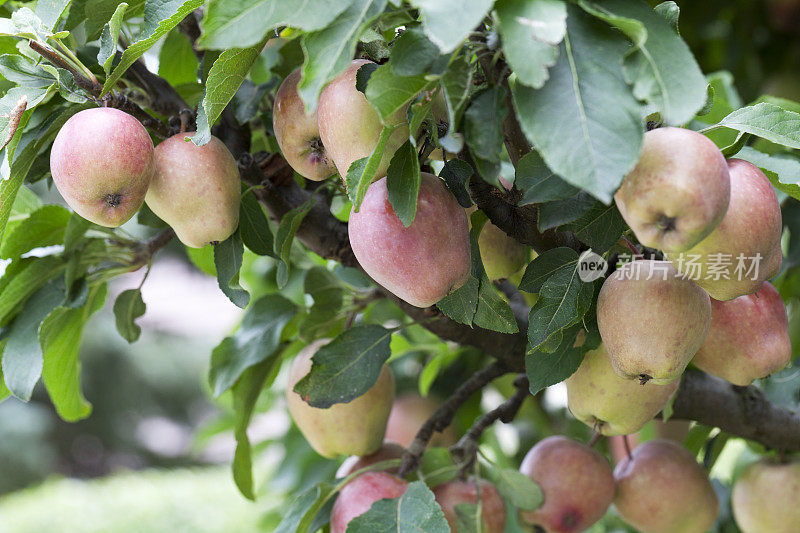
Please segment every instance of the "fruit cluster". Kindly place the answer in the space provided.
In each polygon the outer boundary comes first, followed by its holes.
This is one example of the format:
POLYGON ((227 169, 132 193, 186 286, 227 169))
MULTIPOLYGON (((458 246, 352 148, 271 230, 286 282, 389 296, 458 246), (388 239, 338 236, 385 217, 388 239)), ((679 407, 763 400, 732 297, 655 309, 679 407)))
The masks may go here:
POLYGON ((145 202, 153 212, 173 228, 177 236, 186 246, 199 247, 227 239, 237 229, 241 189, 237 164, 227 147, 213 135, 208 143, 199 147, 186 139, 195 133, 179 133, 163 141, 155 149, 149 134, 137 119, 120 110, 104 107, 84 110, 73 115, 60 130, 52 146, 50 164, 53 181, 64 199, 74 211, 89 221, 102 226, 117 227, 129 220, 145 202))

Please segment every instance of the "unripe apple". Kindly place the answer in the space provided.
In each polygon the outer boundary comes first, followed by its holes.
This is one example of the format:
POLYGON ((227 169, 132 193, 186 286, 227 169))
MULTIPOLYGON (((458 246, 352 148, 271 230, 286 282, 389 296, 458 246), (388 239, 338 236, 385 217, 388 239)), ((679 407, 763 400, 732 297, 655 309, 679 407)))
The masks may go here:
POLYGON ((153 143, 148 133, 138 120, 132 116, 117 109, 103 107, 80 111, 68 119, 58 133, 52 146, 50 157, 50 167, 54 183, 67 204, 82 217, 100 226, 117 227, 129 220, 141 206, 154 172, 153 143))
POLYGON ((620 376, 645 382, 650 380, 658 384, 666 384, 680 377, 689 362, 703 343, 709 327, 711 307, 709 296, 693 282, 682 277, 668 261, 638 260, 623 265, 605 280, 598 298, 597 317, 599 331, 612 365, 620 376))
MULTIPOLYGON (((395 398, 389 418, 386 431, 386 439, 394 441, 405 447, 410 446, 421 427, 433 414, 440 407, 440 403, 430 397, 424 397, 415 393, 407 393, 395 398)), ((458 440, 453 426, 449 426, 442 432, 435 432, 429 442, 429 446, 438 446, 449 447, 458 440)))
POLYGON ((469 278, 471 266, 468 224, 465 211, 438 177, 422 172, 415 219, 406 229, 389 202, 386 177, 370 184, 359 211, 352 210, 349 221, 349 237, 353 252, 366 273, 378 283, 403 300, 417 307, 431 306, 465 283, 469 278))
POLYGON ((384 499, 394 499, 404 495, 408 487, 408 482, 397 477, 383 472, 367 472, 356 477, 342 488, 334 504, 331 514, 331 533, 345 533, 350 521, 368 511, 375 502, 384 499))
MULTIPOLYGON (((386 439, 378 450, 371 454, 363 456, 350 456, 342 463, 336 473, 336 478, 343 478, 359 470, 378 463, 394 459, 400 459, 405 452, 405 448, 399 444, 390 440, 386 439)), ((398 473, 399 467, 395 467, 385 470, 388 472, 394 474, 398 473)))
POLYGON ((796 459, 786 462, 781 462, 769 459, 763 459, 746 467, 737 478, 732 488, 732 509, 736 523, 743 533, 797 533, 800 529, 800 460, 796 459))
POLYGON ((726 302, 712 300, 711 322, 707 338, 692 361, 699 369, 741 386, 749 385, 755 379, 765 377, 784 368, 791 361, 792 351, 785 305, 778 291, 768 282, 764 282, 756 294, 742 296, 726 302))
POLYGON ((273 128, 277 142, 286 160, 294 170, 304 177, 316 181, 320 181, 333 175, 336 171, 335 166, 328 156, 320 137, 316 112, 307 114, 305 106, 297 91, 297 85, 300 80, 301 75, 299 67, 285 78, 276 94, 273 111, 273 128))
POLYGON ((538 510, 520 512, 520 520, 528 525, 538 526, 548 533, 575 533, 583 531, 602 518, 613 500, 615 488, 612 470, 606 458, 586 445, 562 436, 553 436, 542 440, 529 451, 523 460, 520 470, 540 486, 544 495, 544 503, 538 510))
POLYGON ((299 352, 292 362, 289 371, 286 395, 289 412, 300 430, 313 449, 325 457, 335 457, 339 455, 368 455, 377 451, 381 446, 394 394, 394 378, 388 367, 384 365, 376 383, 363 395, 347 403, 338 403, 326 409, 316 408, 309 405, 293 389, 296 384, 310 372, 313 355, 331 339, 321 339, 312 343, 299 352))
POLYGON ((614 370, 602 343, 597 349, 588 352, 577 371, 565 381, 568 395, 568 407, 574 416, 603 435, 620 435, 633 433, 639 430, 663 409, 680 384, 680 379, 664 385, 660 385, 650 382, 642 384, 636 381, 620 377, 614 370))
POLYGON ((780 206, 771 183, 758 167, 744 160, 732 159, 728 162, 730 172, 731 188, 730 204, 726 215, 714 231, 694 247, 682 253, 668 254, 675 267, 708 292, 712 298, 725 301, 756 292, 764 281, 777 275, 780 270, 782 261, 781 238, 783 227, 780 206), (717 275, 716 270, 722 270, 725 275, 717 275), (748 271, 752 266, 754 271, 748 271))
POLYGON ((706 472, 686 448, 670 440, 655 439, 645 442, 634 449, 631 456, 623 458, 613 473, 618 486, 614 502, 621 517, 628 523, 643 533, 706 533, 716 521, 719 510, 718 499, 706 472))
POLYGON ((238 168, 235 160, 223 142, 213 136, 207 144, 199 147, 185 138, 195 136, 193 132, 176 134, 160 143, 155 150, 156 171, 146 196, 146 203, 155 214, 173 228, 179 240, 187 246, 195 248, 223 241, 232 235, 238 226, 241 189, 238 168))
POLYGON ((478 485, 480 486, 480 506, 484 533, 501 533, 505 532, 506 514, 505 503, 494 485, 486 480, 477 481, 472 480, 455 480, 440 484, 432 489, 436 500, 442 509, 452 532, 457 532, 457 521, 456 506, 460 504, 479 504, 478 485))
MULTIPOLYGON (((527 247, 508 235, 488 220, 482 229, 478 239, 478 243, 484 268, 489 279, 494 280, 505 279, 522 269, 527 263, 529 252, 527 247)), ((467 209, 468 218, 476 210, 477 206, 473 206, 467 209)))
MULTIPOLYGON (((343 179, 353 161, 369 156, 377 145, 383 125, 378 114, 368 101, 363 93, 356 88, 356 78, 359 68, 370 61, 358 58, 341 74, 327 85, 320 95, 317 113, 320 137, 329 156, 333 161, 343 179)), ((373 179, 384 177, 392 157, 396 151, 409 137, 409 129, 406 123, 405 106, 386 119, 388 125, 403 124, 393 131, 385 145, 384 152, 373 179)))
POLYGON ((711 233, 723 218, 728 208, 731 186, 728 169, 724 156, 712 141, 700 133, 678 127, 662 127, 645 133, 641 155, 635 167, 625 178, 615 197, 618 209, 641 243, 647 246, 668 251, 681 251, 689 249, 711 233))

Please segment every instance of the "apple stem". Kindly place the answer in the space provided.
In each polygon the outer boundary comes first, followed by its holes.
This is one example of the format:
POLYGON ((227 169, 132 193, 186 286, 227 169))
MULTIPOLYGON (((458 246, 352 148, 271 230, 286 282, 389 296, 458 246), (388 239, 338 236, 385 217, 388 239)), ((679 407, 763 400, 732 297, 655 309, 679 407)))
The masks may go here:
POLYGON ((587 445, 591 448, 593 448, 594 447, 603 435, 599 432, 595 430, 587 445))
POLYGON ((642 253, 636 246, 633 242, 624 235, 622 235, 618 242, 625 247, 626 247, 632 251, 637 259, 643 259, 644 257, 642 253))
POLYGON ((623 442, 626 453, 628 458, 632 460, 632 453, 629 440, 628 435, 623 435, 623 442))

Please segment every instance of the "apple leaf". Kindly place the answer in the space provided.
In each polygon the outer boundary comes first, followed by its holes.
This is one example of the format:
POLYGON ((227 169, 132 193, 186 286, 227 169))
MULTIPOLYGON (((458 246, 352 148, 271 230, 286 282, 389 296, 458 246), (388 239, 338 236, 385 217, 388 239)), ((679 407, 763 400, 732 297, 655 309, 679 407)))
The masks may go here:
POLYGON ((800 149, 800 113, 786 110, 775 104, 766 102, 763 102, 736 110, 721 120, 717 126, 730 128, 742 132, 751 134, 790 148, 800 149))
POLYGON ((66 226, 71 216, 69 211, 61 206, 53 205, 46 205, 35 211, 21 221, 12 221, 7 228, 8 233, 0 248, 0 258, 7 259, 13 259, 35 248, 53 245, 62 243, 66 226))
MULTIPOLYGON (((343 328, 344 321, 340 314, 344 301, 344 289, 338 278, 326 268, 320 266, 316 266, 307 271, 304 283, 304 292, 312 297, 314 302, 300 324, 299 329, 301 337, 309 342, 330 334, 331 328, 343 328)), ((336 331, 337 335, 342 331, 336 331)))
POLYGON ((548 78, 548 68, 555 64, 558 54, 558 45, 563 39, 566 32, 567 9, 563 0, 502 0, 495 3, 499 33, 503 42, 503 49, 509 63, 517 76, 519 83, 536 88, 541 88, 548 78))
POLYGON ((139 337, 141 333, 141 329, 135 322, 136 319, 144 315, 146 311, 146 306, 142 298, 141 290, 137 288, 124 291, 118 295, 115 301, 113 309, 115 317, 117 331, 119 332, 120 336, 130 343, 135 342, 139 337))
POLYGON ((437 45, 442 53, 449 53, 457 49, 460 45, 483 19, 492 7, 493 0, 473 0, 467 3, 460 0, 410 0, 411 4, 420 10, 424 30, 430 40, 437 45))
POLYGON ((219 288, 235 306, 245 309, 250 299, 250 294, 239 285, 239 272, 242 265, 244 247, 238 230, 224 241, 214 245, 214 261, 219 288))
POLYGON ((160 51, 158 65, 158 75, 166 80, 175 87, 188 84, 196 84, 198 79, 197 73, 199 62, 192 47, 192 42, 187 36, 176 29, 168 34, 160 51))
POLYGON ((463 147, 463 135, 458 132, 458 125, 469 95, 472 82, 473 69, 468 56, 463 54, 453 60, 440 80, 441 92, 446 104, 448 116, 448 133, 439 139, 440 145, 451 153, 459 153, 463 147))
POLYGON ((384 150, 389 137, 394 130, 392 126, 384 126, 381 131, 378 141, 370 156, 356 160, 349 167, 345 180, 348 195, 353 205, 354 209, 357 213, 365 195, 375 176, 377 168, 383 156, 384 150))
POLYGON ((391 49, 389 65, 395 74, 399 76, 415 76, 428 73, 432 64, 440 56, 438 47, 427 38, 420 28, 415 26, 404 31, 395 41, 391 49))
POLYGON ((365 94, 368 101, 377 111, 383 123, 388 123, 393 119, 392 115, 402 108, 422 91, 433 85, 433 81, 428 81, 424 75, 408 76, 399 76, 392 69, 390 64, 385 64, 378 67, 371 75, 367 84, 365 94))
POLYGON ((310 488, 296 497, 289 505, 281 521, 273 533, 292 533, 314 531, 316 529, 310 529, 313 521, 316 516, 337 490, 337 487, 329 483, 323 482, 310 488))
POLYGON ((251 47, 224 50, 214 62, 208 74, 201 103, 198 107, 197 122, 197 134, 192 137, 192 141, 198 146, 202 146, 209 142, 211 135, 210 127, 214 124, 239 88, 264 47, 266 39, 251 47))
POLYGON ((633 41, 634 47, 625 60, 624 66, 627 77, 633 84, 634 95, 639 99, 653 104, 659 112, 664 122, 673 125, 679 125, 689 121, 704 105, 706 98, 706 81, 689 48, 676 32, 668 20, 654 10, 642 0, 610 0, 597 3, 584 0, 579 3, 587 11, 619 29, 633 41))
POLYGON ((300 226, 303 220, 315 203, 315 198, 312 194, 306 202, 290 211, 283 216, 276 231, 274 242, 274 252, 280 259, 277 269, 276 280, 278 287, 282 289, 288 282, 290 263, 290 256, 291 248, 294 237, 300 226))
POLYGON ((306 60, 302 67, 302 76, 297 89, 309 113, 316 111, 319 95, 325 85, 348 67, 355 53, 356 46, 362 33, 383 11, 388 0, 353 0, 332 22, 322 29, 304 34, 301 43, 306 60))
POLYGON ((215 398, 226 391, 241 377, 245 370, 268 359, 274 358, 280 345, 281 337, 284 328, 297 311, 296 305, 278 294, 270 294, 257 299, 246 313, 237 331, 231 336, 225 338, 212 352, 209 379, 215 398))
POLYGON ((396 499, 381 499, 372 504, 369 510, 350 521, 347 528, 348 533, 374 533, 378 531, 393 531, 409 533, 419 531, 423 531, 427 533, 450 533, 450 528, 442 510, 435 499, 433 493, 422 480, 410 483, 405 493, 396 499))
POLYGON ((123 2, 118 5, 111 18, 102 30, 100 41, 100 48, 98 52, 97 60, 102 67, 107 76, 111 69, 114 56, 116 52, 121 27, 124 15, 129 4, 123 2))
POLYGON ((580 328, 576 326, 564 332, 561 342, 552 353, 546 353, 541 350, 535 350, 525 356, 526 373, 529 379, 530 394, 536 394, 543 389, 561 382, 571 376, 580 366, 586 351, 583 347, 573 347, 576 335, 580 328))
POLYGON ((257 43, 278 26, 286 26, 306 31, 312 31, 322 29, 351 4, 352 0, 211 0, 208 5, 201 25, 202 33, 197 45, 207 49, 222 49, 248 47, 257 43))
POLYGON ((70 3, 70 0, 38 0, 35 9, 35 13, 42 22, 43 26, 52 30, 70 3))
POLYGON ((28 260, 15 261, 7 267, 2 279, 0 279, 0 325, 6 325, 14 316, 25 301, 49 281, 64 273, 65 264, 62 258, 53 256, 47 256, 28 260))
POLYGON ((598 254, 602 254, 615 244, 627 227, 625 222, 614 203, 607 205, 597 201, 590 210, 584 213, 576 220, 564 226, 565 230, 573 232, 580 240, 588 245, 598 254))
POLYGON ((239 229, 243 243, 249 250, 258 255, 277 258, 275 251, 273 236, 265 213, 261 205, 256 199, 252 191, 242 195, 240 206, 239 223, 239 229))
POLYGON ((622 70, 621 62, 629 47, 627 40, 570 4, 566 38, 560 46, 558 61, 550 70, 550 78, 540 90, 517 84, 513 89, 515 108, 523 131, 552 171, 573 185, 587 191, 600 200, 609 203, 620 182, 637 161, 643 140, 644 128, 641 106, 631 93, 622 70))
POLYGON ((474 204, 467 189, 467 185, 471 177, 474 173, 473 169, 466 161, 459 159, 451 159, 446 162, 439 174, 452 194, 454 195, 461 206, 467 208, 474 204))
POLYGON ((86 302, 82 307, 76 308, 58 307, 46 317, 39 329, 39 337, 43 354, 42 380, 59 415, 64 420, 72 422, 88 417, 91 412, 91 406, 84 397, 81 391, 81 368, 79 355, 80 341, 83 330, 90 317, 102 308, 107 296, 107 284, 101 284, 91 288, 88 293, 86 302))
POLYGON ((326 409, 337 403, 347 403, 363 395, 377 382, 384 364, 390 356, 390 340, 392 331, 377 325, 363 325, 350 328, 319 349, 313 357, 311 371, 295 385, 294 391, 300 395, 304 401, 313 407, 326 409))
POLYGON ((541 487, 528 476, 516 469, 508 468, 498 468, 490 470, 493 473, 492 480, 503 499, 509 502, 515 507, 522 510, 534 510, 540 508, 544 501, 544 496, 541 487))
POLYGON ((552 276, 563 270, 569 270, 574 268, 579 258, 578 253, 570 248, 562 247, 557 248, 545 251, 528 264, 519 285, 519 289, 531 293, 538 293, 541 289, 542 285, 552 276))
POLYGON ((459 503, 454 506, 454 510, 456 515, 457 531, 467 533, 481 533, 485 528, 480 507, 475 503, 459 503))
POLYGON ((538 205, 538 215, 537 226, 539 231, 543 231, 573 222, 590 211, 596 202, 595 198, 585 191, 582 191, 571 197, 561 200, 555 200, 538 205))
POLYGON ((745 160, 757 166, 762 170, 773 185, 777 189, 800 201, 800 161, 794 156, 790 154, 778 154, 772 155, 766 154, 746 145, 736 154, 736 158, 745 160))
POLYGON ((421 181, 419 159, 415 148, 408 139, 397 151, 393 156, 387 171, 387 180, 388 198, 395 213, 406 228, 411 225, 416 215, 418 195, 421 181))
POLYGON ((535 204, 558 200, 568 199, 580 191, 553 173, 546 165, 539 154, 535 151, 531 151, 519 160, 516 170, 514 186, 524 194, 519 205, 535 204))
POLYGON ((508 112, 505 100, 506 92, 501 86, 494 86, 474 96, 464 115, 465 125, 465 138, 480 173, 489 182, 498 185, 497 174, 503 147, 502 123, 508 112))

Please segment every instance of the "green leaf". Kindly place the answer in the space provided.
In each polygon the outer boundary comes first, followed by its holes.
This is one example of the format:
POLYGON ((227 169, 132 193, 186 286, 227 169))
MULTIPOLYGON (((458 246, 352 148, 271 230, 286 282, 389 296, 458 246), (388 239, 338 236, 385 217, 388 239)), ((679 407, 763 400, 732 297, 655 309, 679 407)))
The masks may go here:
POLYGON ((446 316, 459 323, 472 326, 478 303, 480 289, 481 285, 479 280, 471 275, 465 284, 442 299, 436 305, 446 316))
POLYGON ((468 181, 474 173, 473 169, 466 161, 458 159, 451 159, 446 162, 439 174, 444 181, 450 191, 456 198, 462 207, 467 208, 471 206, 473 202, 467 188, 468 181))
POLYGON ((39 340, 39 328, 42 322, 64 299, 64 287, 62 281, 46 283, 25 302, 25 306, 9 327, 6 344, 2 360, 2 368, 6 385, 14 396, 24 401, 29 401, 35 385, 41 376, 43 361, 42 349, 39 340))
POLYGON ((0 282, 0 325, 5 325, 19 310, 24 302, 50 280, 60 275, 63 271, 65 264, 61 258, 48 256, 23 262, 18 268, 7 267, 6 271, 0 282))
POLYGON ((406 228, 410 226, 416 216, 418 194, 421 181, 419 161, 415 147, 410 141, 405 141, 393 156, 387 171, 387 180, 388 198, 395 213, 406 228))
POLYGON ((439 56, 439 48, 430 41, 418 27, 411 27, 403 32, 395 41, 391 49, 389 64, 394 73, 400 76, 415 76, 427 73, 431 65, 439 56))
POLYGON ((157 2, 153 1, 146 3, 142 31, 138 39, 126 48, 119 62, 106 79, 102 92, 103 96, 112 90, 117 82, 132 64, 190 13, 204 5, 204 0, 162 0, 157 2))
POLYGON ((146 310, 146 306, 142 298, 141 290, 139 288, 126 290, 119 294, 115 302, 113 309, 115 317, 117 330, 122 337, 130 343, 135 342, 139 337, 141 333, 141 329, 134 321, 145 314, 146 310))
POLYGON ((70 0, 37 0, 36 4, 35 13, 39 18, 45 27, 53 30, 67 7, 70 3, 70 0))
POLYGON ((312 521, 319 511, 332 496, 336 490, 336 486, 324 482, 312 487, 296 497, 289 505, 281 521, 273 533, 288 533, 307 532, 312 523, 312 521))
POLYGON ((0 256, 4 259, 13 259, 35 248, 59 244, 62 242, 65 230, 70 217, 70 212, 61 206, 49 205, 39 209, 23 220, 17 223, 10 223, 8 236, 4 239, 0 248, 0 256))
POLYGON ((243 48, 229 49, 222 52, 212 65, 205 83, 205 89, 201 104, 198 106, 197 127, 197 134, 191 138, 197 147, 205 145, 211 138, 211 127, 234 96, 266 44, 266 39, 249 48, 243 48))
POLYGON ((541 507, 544 502, 544 495, 540 486, 527 475, 516 469, 508 468, 499 468, 493 471, 495 474, 493 481, 502 498, 510 503, 515 507, 522 510, 535 510, 541 507))
POLYGON ((197 83, 199 62, 192 48, 192 43, 186 35, 175 29, 168 34, 159 54, 158 75, 165 79, 175 87, 186 84, 197 83))
POLYGON ((378 67, 371 75, 367 84, 365 94, 367 99, 376 110, 384 124, 392 125, 396 113, 403 108, 422 91, 432 86, 433 82, 426 79, 425 75, 405 76, 396 75, 390 64, 385 64, 378 67))
POLYGON ((459 153, 463 146, 463 136, 458 131, 458 124, 471 91, 473 67, 468 56, 464 54, 458 57, 449 65, 440 82, 441 90, 447 109, 449 127, 447 134, 439 139, 441 146, 451 153, 459 153))
POLYGON ((320 30, 329 25, 333 19, 350 5, 350 0, 212 0, 207 5, 206 13, 201 25, 202 33, 197 45, 209 49, 222 49, 251 46, 261 40, 279 26, 287 26, 306 31, 320 30))
POLYGON ((516 84, 512 91, 517 115, 523 131, 552 171, 573 185, 587 191, 608 204, 622 179, 638 160, 644 132, 641 106, 631 94, 620 64, 629 46, 623 37, 570 4, 566 38, 560 46, 559 60, 550 70, 550 80, 539 90, 516 84))
POLYGON ((326 268, 318 266, 307 271, 304 283, 304 292, 312 297, 314 302, 299 327, 302 338, 311 341, 322 337, 340 316, 340 312, 344 302, 344 289, 338 278, 326 268))
POLYGON ((596 202, 595 198, 585 191, 582 191, 577 194, 568 198, 561 200, 554 200, 538 205, 538 217, 537 224, 539 231, 543 231, 569 223, 576 220, 590 211, 596 202))
POLYGON ((483 533, 485 527, 481 513, 481 508, 475 503, 459 503, 454 506, 454 510, 456 515, 457 529, 458 533, 483 533))
POLYGON ((319 349, 313 357, 311 371, 295 385, 294 389, 310 406, 324 409, 338 403, 347 403, 363 395, 377 382, 384 364, 390 356, 390 339, 393 332, 377 325, 364 325, 350 328, 319 349))
POLYGON ((539 89, 548 80, 548 68, 555 64, 558 54, 557 46, 563 39, 566 32, 567 9, 563 0, 499 0, 495 5, 497 16, 498 30, 502 39, 503 49, 509 64, 517 75, 518 82, 539 89))
MULTIPOLYGON (((503 148, 502 123, 508 112, 505 101, 506 90, 499 86, 494 86, 476 95, 472 100, 464 115, 465 125, 465 137, 473 157, 479 165, 481 161, 499 164, 503 148)), ((483 172, 482 175, 496 185, 500 185, 495 176, 487 176, 483 172)))
POLYGON ((800 201, 800 160, 793 156, 788 154, 779 154, 771 155, 763 153, 749 146, 744 146, 736 155, 737 158, 745 160, 759 167, 766 175, 774 187, 800 201))
POLYGON ((598 254, 602 254, 614 245, 627 227, 615 204, 606 205, 601 202, 595 202, 594 207, 574 221, 566 225, 563 229, 573 232, 580 240, 588 245, 598 254))
POLYGON ((518 289, 531 293, 539 293, 543 284, 551 277, 564 270, 568 271, 576 268, 579 257, 576 251, 565 247, 561 247, 548 250, 539 255, 527 266, 519 285, 518 289))
MULTIPOLYGON (((301 43, 306 60, 302 67, 302 77, 298 87, 298 92, 304 102, 309 113, 316 111, 319 94, 325 85, 348 67, 354 55, 360 35, 384 10, 388 0, 353 0, 332 22, 322 29, 304 34, 301 43)), ((293 9, 297 7, 295 3, 293 9)))
POLYGON ((671 125, 679 125, 689 121, 704 105, 706 98, 706 83, 703 75, 689 48, 676 32, 670 22, 641 0, 607 0, 597 4, 584 0, 580 5, 590 13, 599 17, 624 32, 634 42, 634 48, 625 60, 625 71, 628 78, 633 84, 634 95, 639 99, 653 104, 659 112, 664 122, 671 125))
POLYGON ((55 77, 41 66, 34 63, 26 57, 14 54, 4 54, 0 56, 0 73, 5 79, 22 87, 37 89, 44 89, 48 88, 56 82, 55 77))
POLYGON ((276 257, 273 236, 265 212, 251 191, 251 193, 243 195, 240 205, 239 226, 239 230, 244 245, 250 250, 258 255, 276 257))
POLYGON ((484 18, 492 7, 493 0, 473 0, 467 3, 460 0, 410 0, 411 4, 419 9, 422 19, 425 32, 431 41, 438 46, 441 52, 445 53, 454 52, 460 45, 484 18))
POLYGON ((564 199, 574 196, 580 191, 553 173, 546 165, 539 154, 532 150, 518 161, 514 184, 524 195, 519 205, 535 204, 564 199))
POLYGON ((82 395, 80 382, 81 370, 79 355, 80 342, 83 330, 90 317, 103 307, 107 295, 106 284, 101 284, 90 289, 85 306, 75 309, 59 307, 43 321, 39 330, 39 337, 43 353, 42 380, 60 417, 70 423, 87 417, 91 412, 91 406, 82 395))
POLYGON ((399 533, 410 533, 422 531, 426 533, 449 533, 450 529, 443 512, 435 500, 433 492, 421 480, 410 483, 405 493, 396 499, 383 499, 375 502, 368 511, 350 521, 347 528, 347 533, 374 533, 378 531, 395 531, 399 533))
POLYGON ((580 366, 586 351, 583 347, 577 348, 572 346, 579 327, 575 327, 564 333, 561 343, 553 353, 546 353, 540 350, 535 351, 526 355, 525 359, 526 373, 529 379, 530 394, 536 394, 545 388, 563 381, 572 375, 580 366))
POLYGON ((275 254, 280 258, 277 269, 276 280, 279 288, 283 288, 288 282, 290 263, 290 256, 291 246, 295 236, 303 220, 315 203, 315 198, 312 194, 306 202, 285 214, 282 218, 275 234, 274 247, 275 254))
POLYGON ((774 104, 763 102, 754 105, 741 108, 726 116, 718 125, 761 137, 769 141, 791 148, 800 149, 800 114, 785 110, 774 104))
POLYGON ((356 212, 358 211, 369 186, 373 181, 379 164, 382 158, 385 147, 389 137, 394 129, 392 126, 384 126, 381 131, 378 141, 370 156, 356 160, 350 165, 345 178, 348 196, 350 199, 356 212))
POLYGON ((241 377, 245 370, 265 360, 274 358, 280 345, 281 336, 284 328, 297 311, 294 304, 278 294, 271 294, 258 299, 247 311, 238 330, 231 336, 224 339, 212 352, 209 379, 215 398, 226 391, 241 377))
POLYGON ((234 434, 237 445, 235 451, 232 466, 234 480, 241 494, 251 500, 255 500, 252 472, 252 458, 251 447, 247 432, 256 402, 277 361, 276 359, 268 359, 247 369, 242 375, 233 388, 234 426, 234 434))
POLYGON ((221 290, 229 299, 232 303, 241 308, 245 308, 250 300, 250 295, 239 283, 239 272, 242 265, 244 247, 238 230, 226 240, 214 246, 214 263, 217 274, 218 284, 221 290))
POLYGON ((123 2, 119 4, 111 18, 103 28, 100 39, 100 47, 97 57, 98 63, 102 66, 107 76, 111 69, 114 56, 116 52, 121 27, 125 13, 129 5, 123 2))

